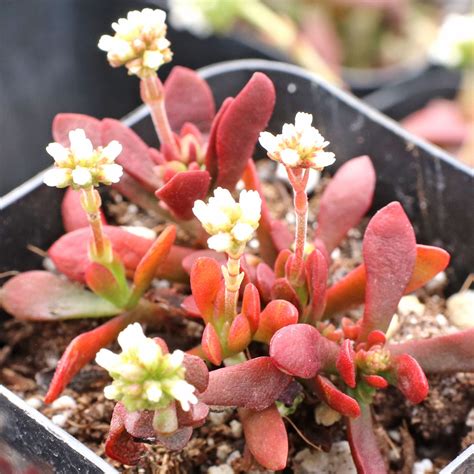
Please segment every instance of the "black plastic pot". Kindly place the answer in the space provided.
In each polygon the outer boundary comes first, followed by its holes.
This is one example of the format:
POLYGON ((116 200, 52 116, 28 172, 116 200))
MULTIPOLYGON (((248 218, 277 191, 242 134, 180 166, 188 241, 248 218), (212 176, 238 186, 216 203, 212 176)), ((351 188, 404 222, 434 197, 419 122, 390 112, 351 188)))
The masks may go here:
MULTIPOLYGON (((273 80, 277 91, 276 108, 269 128, 275 131, 280 130, 283 123, 293 121, 296 111, 304 111, 313 113, 321 133, 331 141, 330 149, 336 153, 338 166, 354 156, 368 154, 373 158, 378 180, 374 205, 374 210, 392 200, 400 200, 416 228, 419 242, 439 245, 449 250, 453 256, 450 276, 452 285, 456 288, 474 266, 469 237, 474 235, 474 217, 470 211, 473 200, 473 179, 468 169, 440 150, 410 135, 393 122, 349 95, 340 91, 300 68, 286 64, 255 60, 226 62, 200 70, 211 86, 219 104, 227 96, 236 94, 255 71, 263 71, 273 80)), ((26 250, 27 243, 46 249, 62 232, 59 216, 61 191, 43 186, 39 175, 3 198, 2 222, 0 226, 0 271, 33 269, 40 266, 40 258, 26 250)), ((150 144, 156 144, 156 137, 146 109, 140 108, 128 116, 125 122, 136 130, 150 144)), ((17 409, 6 405, 4 412, 17 409)), ((22 444, 18 440, 16 448, 22 444)), ((47 453, 44 460, 49 461, 47 453)))
MULTIPOLYGON (((0 149, 0 197, 49 165, 49 158, 44 152, 44 148, 51 138, 51 121, 56 113, 72 111, 98 116, 121 117, 140 104, 138 81, 128 76, 124 68, 116 71, 107 64, 105 53, 97 49, 97 41, 101 35, 111 31, 111 23, 131 10, 149 7, 156 8, 166 6, 166 0, 40 0, 2 1, 0 20, 0 56, 2 60, 2 73, 0 77, 0 127, 2 134, 0 149)), ((263 49, 257 49, 243 40, 221 37, 198 38, 186 32, 170 29, 168 36, 173 45, 174 56, 173 65, 182 65, 195 69, 224 60, 246 58, 271 58, 263 49)), ((171 66, 160 69, 160 77, 165 78, 171 66)))

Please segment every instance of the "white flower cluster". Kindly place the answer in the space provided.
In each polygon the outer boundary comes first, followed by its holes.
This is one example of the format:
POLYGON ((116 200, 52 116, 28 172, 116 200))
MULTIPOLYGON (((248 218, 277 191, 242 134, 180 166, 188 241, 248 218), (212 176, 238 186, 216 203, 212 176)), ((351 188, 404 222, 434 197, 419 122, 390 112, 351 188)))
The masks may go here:
POLYGON ((61 188, 71 186, 76 189, 96 186, 102 183, 107 185, 118 182, 123 173, 122 167, 113 162, 122 151, 122 145, 114 139, 105 147, 94 149, 91 141, 87 138, 83 129, 77 129, 69 132, 70 147, 67 148, 57 142, 50 143, 46 148, 47 153, 53 157, 55 162, 54 167, 46 172, 43 179, 46 185, 61 188))
POLYGON ((266 149, 270 158, 291 168, 311 168, 319 170, 334 163, 335 159, 334 153, 324 151, 324 148, 329 144, 319 132, 316 128, 312 127, 313 116, 307 113, 297 112, 295 119, 295 124, 283 124, 282 133, 275 136, 269 132, 261 132, 259 140, 260 144, 266 149))
POLYGON ((252 237, 259 224, 261 213, 261 199, 257 191, 250 191, 244 190, 240 192, 239 202, 236 202, 228 190, 219 187, 215 189, 214 196, 210 198, 208 204, 200 200, 194 202, 193 212, 202 224, 204 228, 211 236, 208 240, 208 247, 220 252, 226 252, 232 255, 241 253, 243 247, 252 237))
POLYGON ((198 402, 195 392, 195 387, 185 381, 185 370, 183 366, 184 352, 177 350, 170 354, 164 354, 158 344, 152 339, 145 336, 139 323, 132 323, 118 335, 118 342, 123 352, 116 354, 106 349, 101 349, 96 356, 96 362, 108 371, 114 382, 104 388, 105 398, 121 401, 129 412, 147 409, 151 410, 165 408, 175 399, 179 402, 183 410, 189 411, 190 405, 198 402))
POLYGON ((448 14, 440 29, 437 37, 430 50, 430 55, 434 61, 452 67, 474 66, 474 14, 467 15, 455 14, 448 14))
POLYGON ((111 26, 115 32, 115 36, 104 35, 99 39, 98 47, 102 50, 107 52, 107 58, 112 67, 117 67, 125 65, 131 75, 136 75, 141 78, 152 75, 164 64, 172 60, 172 54, 170 47, 170 43, 166 38, 167 26, 165 22, 167 13, 159 9, 146 8, 141 11, 132 11, 128 13, 127 18, 121 18, 111 26))

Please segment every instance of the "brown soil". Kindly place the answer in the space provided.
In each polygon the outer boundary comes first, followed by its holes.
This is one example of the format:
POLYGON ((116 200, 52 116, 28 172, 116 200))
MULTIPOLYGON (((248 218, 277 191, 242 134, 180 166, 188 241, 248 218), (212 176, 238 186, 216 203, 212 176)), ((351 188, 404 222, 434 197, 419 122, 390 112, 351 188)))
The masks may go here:
MULTIPOLYGON (((51 323, 30 323, 9 319, 0 321, 0 382, 19 395, 104 458, 103 443, 106 437, 114 403, 103 398, 102 389, 109 381, 106 372, 94 364, 87 365, 76 377, 64 394, 72 398, 57 406, 46 406, 41 402, 60 356, 73 337, 98 325, 99 321, 88 320, 51 323)), ((377 434, 393 473, 411 473, 413 462, 425 458, 432 459, 438 473, 439 468, 446 465, 462 448, 473 442, 473 435, 466 426, 466 418, 473 405, 474 395, 474 374, 458 374, 450 377, 430 377, 430 395, 426 401, 415 407, 406 402, 395 389, 378 392, 374 408, 377 426, 377 434)), ((169 452, 159 446, 150 446, 149 455, 144 458, 137 467, 125 469, 115 464, 124 473, 172 473, 207 472, 209 467, 227 463, 236 472, 249 472, 242 458, 244 443, 235 411, 212 413, 206 425, 196 430, 191 441, 181 453, 169 452)), ((308 396, 303 403, 287 424, 290 442, 290 461, 288 470, 293 470, 292 457, 305 448, 316 446, 328 451, 332 442, 346 439, 341 421, 328 428, 314 424, 314 409, 318 401, 308 396)), ((445 308, 442 286, 418 293, 419 300, 426 306, 423 314, 399 313, 400 327, 393 337, 394 341, 449 333, 454 330, 443 315, 445 308)), ((194 321, 174 318, 147 329, 147 335, 164 337, 172 349, 178 347, 187 348, 197 343, 202 327, 194 321)), ((336 253, 332 269, 333 278, 337 280, 361 261, 361 240, 365 224, 349 233, 349 237, 336 253)), ((142 212, 116 194, 106 208, 117 223, 159 228, 162 222, 142 212)), ((286 218, 292 225, 291 197, 284 183, 263 186, 273 213, 280 218, 286 218)), ((310 223, 314 221, 320 194, 328 180, 322 178, 310 203, 310 223)), ((272 168, 263 168, 262 174, 272 178, 272 168)), ((182 232, 179 239, 185 243, 187 236, 182 232)))

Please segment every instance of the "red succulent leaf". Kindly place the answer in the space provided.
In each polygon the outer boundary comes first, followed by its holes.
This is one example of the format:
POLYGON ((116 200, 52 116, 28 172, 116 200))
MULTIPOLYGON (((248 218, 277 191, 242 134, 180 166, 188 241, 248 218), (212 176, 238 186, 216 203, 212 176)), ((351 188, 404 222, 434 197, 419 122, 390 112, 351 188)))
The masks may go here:
POLYGON ((234 100, 235 99, 231 97, 227 97, 223 102, 212 123, 211 130, 209 136, 208 143, 205 160, 205 167, 210 174, 214 183, 217 178, 218 170, 217 152, 216 147, 217 133, 222 117, 229 107, 234 100))
POLYGON ((337 359, 336 363, 336 367, 343 381, 351 388, 355 388, 356 384, 356 375, 355 356, 355 352, 352 345, 352 341, 346 338, 342 343, 340 349, 337 359))
POLYGON ((363 375, 362 377, 365 382, 369 385, 377 389, 383 389, 387 387, 388 383, 386 379, 381 376, 377 375, 363 375))
POLYGON ((275 276, 273 270, 265 263, 260 263, 256 269, 256 284, 259 292, 264 302, 269 302, 271 299, 271 290, 275 280, 275 276))
POLYGON ((425 373, 444 373, 467 372, 474 372, 474 328, 442 336, 432 337, 428 339, 412 340, 402 343, 389 345, 390 352, 394 355, 409 354, 419 363, 425 373))
POLYGON ((244 350, 248 346, 251 341, 252 337, 252 333, 249 321, 245 315, 242 313, 236 316, 231 324, 227 338, 227 345, 229 350, 234 353, 238 353, 244 350))
POLYGON ((416 257, 416 242, 413 229, 400 203, 392 202, 377 212, 369 223, 364 236, 363 245, 363 254, 366 271, 366 289, 365 308, 361 326, 360 340, 365 341, 369 333, 375 329, 386 331, 409 282, 414 268, 416 257))
POLYGON ((81 334, 75 337, 69 344, 58 363, 52 380, 47 393, 44 399, 45 403, 50 403, 57 399, 60 394, 78 372, 88 363, 93 360, 100 349, 109 344, 116 339, 119 333, 134 320, 136 316, 132 313, 125 313, 110 320, 94 329, 81 334))
POLYGON ((288 438, 285 425, 275 403, 267 408, 261 411, 256 411, 243 408, 238 410, 239 417, 242 422, 246 444, 248 448, 258 463, 266 469, 275 470, 280 470, 285 468, 288 456, 288 438))
POLYGON ((256 72, 223 114, 218 125, 216 137, 216 148, 218 163, 217 185, 232 190, 242 175, 249 159, 251 158, 260 132, 265 129, 272 114, 275 102, 275 90, 272 82, 266 75, 256 72))
MULTIPOLYGON (((125 287, 126 293, 124 293, 123 288, 119 283, 113 273, 107 267, 95 262, 91 262, 86 269, 85 277, 88 287, 96 294, 109 301, 118 307, 125 307, 129 296, 128 290, 125 287)), ((116 265, 120 265, 120 262, 115 262, 116 265)))
POLYGON ((102 142, 106 144, 113 140, 117 140, 122 146, 122 151, 115 161, 119 164, 122 165, 126 172, 141 183, 145 187, 147 191, 154 192, 161 184, 160 180, 154 172, 155 162, 149 157, 149 147, 135 132, 118 120, 106 118, 102 122, 102 142))
POLYGON ((208 386, 209 378, 209 372, 205 363, 201 358, 194 355, 185 354, 183 362, 183 365, 185 369, 185 377, 186 381, 192 385, 200 392, 204 392, 208 386))
POLYGON ((90 139, 94 147, 102 146, 101 125, 100 120, 90 116, 82 114, 68 113, 60 113, 55 116, 52 125, 52 132, 54 140, 66 147, 69 147, 70 143, 68 134, 72 130, 78 129, 83 129, 88 139, 90 139))
POLYGON ((370 406, 361 404, 361 415, 354 419, 347 419, 347 424, 348 438, 351 450, 352 456, 357 468, 357 472, 361 474, 383 474, 387 473, 385 462, 380 451, 374 431, 372 421, 370 406))
POLYGON ((123 418, 124 425, 126 430, 132 437, 140 439, 146 439, 155 438, 156 434, 153 424, 154 411, 150 410, 144 410, 142 411, 129 412, 127 411, 125 412, 123 418))
POLYGON ((125 408, 121 403, 117 403, 114 408, 110 428, 105 445, 105 454, 111 458, 123 464, 130 465, 137 465, 142 456, 146 451, 145 445, 135 442, 132 437, 127 431, 125 427, 125 419, 128 414, 125 408))
POLYGON ((339 346, 335 343, 330 341, 321 335, 314 327, 307 324, 294 324, 284 327, 276 332, 270 342, 270 356, 278 368, 286 373, 299 377, 308 379, 315 377, 319 370, 334 365, 338 356, 339 350, 339 346))
POLYGON ((369 348, 375 345, 384 345, 386 341, 386 338, 385 333, 379 330, 373 330, 368 334, 367 339, 367 348, 369 348))
POLYGON ((164 85, 165 99, 165 106, 169 122, 171 127, 175 132, 179 132, 185 123, 189 122, 195 125, 200 131, 205 133, 210 130, 212 120, 215 114, 215 106, 212 92, 206 81, 201 78, 199 74, 192 70, 181 66, 174 66, 164 85))
POLYGON ((127 173, 125 171, 119 182, 112 184, 113 189, 114 189, 141 208, 155 214, 158 209, 158 204, 156 198, 153 193, 146 190, 140 183, 127 173))
POLYGON ((280 329, 286 326, 293 325, 298 322, 298 310, 294 305, 284 300, 272 300, 264 309, 260 314, 258 329, 253 338, 258 341, 269 343, 273 335, 280 329))
POLYGON ((195 261, 192 268, 190 278, 192 292, 196 306, 199 308, 202 318, 207 322, 211 320, 214 310, 214 303, 223 279, 220 266, 218 262, 212 258, 206 257, 201 257, 195 261))
POLYGON ((139 298, 149 287, 152 281, 155 277, 158 269, 166 259, 176 238, 176 226, 170 225, 163 230, 140 261, 135 271, 133 281, 133 296, 139 298))
POLYGON ((207 323, 202 335, 202 349, 208 360, 212 363, 217 366, 222 363, 222 349, 219 337, 214 327, 211 323, 207 323))
POLYGON ((396 378, 396 384, 399 389, 409 401, 416 404, 421 402, 426 398, 429 389, 428 382, 422 368, 414 358, 407 354, 402 354, 395 357, 392 361, 396 378))
POLYGON ((220 253, 213 250, 207 249, 203 249, 199 250, 194 250, 187 256, 183 259, 182 264, 183 268, 185 269, 188 274, 191 274, 192 267, 197 260, 202 257, 211 258, 217 261, 221 265, 225 265, 227 261, 227 257, 224 253, 220 253))
MULTIPOLYGON (((325 316, 329 316, 353 306, 362 304, 364 302, 366 287, 366 275, 365 266, 362 264, 350 272, 341 280, 328 289, 325 316)), ((405 290, 405 294, 410 293, 421 287, 435 276, 446 268, 449 262, 449 254, 440 248, 418 244, 415 265, 409 282, 405 290)))
POLYGON ((318 220, 317 237, 322 240, 329 254, 339 244, 349 230, 357 225, 368 210, 372 202, 375 187, 376 177, 372 162, 368 156, 363 156, 349 160, 340 167, 321 196, 318 220))
POLYGON ((209 384, 207 390, 199 397, 200 401, 209 405, 243 407, 259 411, 265 409, 273 403, 291 382, 292 378, 278 369, 273 363, 271 357, 259 357, 239 364, 215 370, 209 373, 209 384))
POLYGON ((121 310, 107 301, 82 287, 47 271, 28 271, 20 274, 10 279, 0 290, 1 305, 8 313, 20 320, 47 321, 66 319, 75 319, 83 317, 91 317, 112 316, 118 314, 121 310))
POLYGON ((191 438, 193 430, 191 427, 184 427, 169 435, 161 434, 156 432, 156 437, 157 441, 164 445, 168 450, 173 451, 179 451, 183 449, 187 444, 191 438))
POLYGON ((162 165, 166 163, 166 160, 162 152, 156 149, 157 148, 150 147, 148 150, 148 154, 151 160, 158 165, 162 165))
POLYGON ((259 293, 257 289, 253 284, 250 283, 245 286, 242 302, 242 313, 247 319, 252 333, 256 332, 258 328, 259 320, 261 309, 260 297, 259 293))
MULTIPOLYGON (((73 190, 72 188, 68 188, 65 193, 61 206, 61 211, 64 229, 68 232, 84 227, 87 227, 89 224, 86 212, 82 208, 80 199, 81 195, 79 191, 73 190)), ((101 209, 100 211, 100 217, 103 224, 106 224, 105 217, 101 209)))
POLYGON ((181 308, 185 310, 187 314, 185 315, 187 316, 195 318, 201 318, 201 313, 198 307, 197 306, 193 296, 189 295, 189 296, 185 297, 182 303, 181 304, 181 308))
POLYGON ((205 403, 198 402, 197 404, 191 405, 189 411, 185 411, 177 404, 178 423, 180 427, 184 427, 188 426, 194 428, 201 426, 204 424, 209 413, 209 408, 205 403))
POLYGON ((289 302, 296 307, 298 312, 302 311, 301 310, 301 303, 299 298, 296 292, 293 287, 287 279, 286 277, 276 279, 273 285, 272 289, 271 298, 272 300, 279 299, 285 300, 289 302))
POLYGON ((195 201, 206 197, 210 183, 210 176, 208 172, 204 170, 196 170, 192 171, 185 171, 175 174, 168 182, 155 192, 156 197, 162 200, 171 211, 180 219, 188 220, 194 217, 192 210, 195 201))
POLYGON ((308 257, 306 261, 306 277, 311 299, 309 320, 313 323, 321 319, 326 303, 326 291, 328 275, 328 265, 325 256, 316 248, 308 257))
MULTIPOLYGON (((92 235, 89 228, 83 228, 66 234, 56 241, 48 251, 48 255, 53 261, 58 271, 64 274, 71 280, 85 282, 85 272, 89 263, 88 250, 88 243, 92 235)), ((104 226, 103 231, 111 241, 113 249, 125 266, 128 275, 132 276, 138 264, 152 245, 152 240, 138 236, 119 227, 111 226, 104 226)), ((168 256, 158 270, 156 277, 165 278, 175 281, 186 282, 189 277, 182 267, 181 262, 186 256, 194 251, 186 247, 173 246, 168 256)))
POLYGON ((286 273, 286 266, 288 259, 294 254, 288 249, 283 249, 285 250, 280 251, 276 260, 274 268, 275 268, 275 274, 276 278, 281 278, 285 277, 286 273))
POLYGON ((315 386, 317 395, 330 407, 344 416, 355 418, 361 415, 359 403, 353 398, 340 391, 328 378, 318 374, 315 379, 315 386))
POLYGON ((244 173, 242 176, 246 189, 254 190, 258 192, 262 200, 261 213, 257 234, 260 244, 260 252, 263 259, 268 263, 273 265, 279 251, 289 247, 291 245, 292 237, 286 225, 278 221, 273 220, 264 196, 262 188, 255 164, 252 160, 248 160, 244 173))

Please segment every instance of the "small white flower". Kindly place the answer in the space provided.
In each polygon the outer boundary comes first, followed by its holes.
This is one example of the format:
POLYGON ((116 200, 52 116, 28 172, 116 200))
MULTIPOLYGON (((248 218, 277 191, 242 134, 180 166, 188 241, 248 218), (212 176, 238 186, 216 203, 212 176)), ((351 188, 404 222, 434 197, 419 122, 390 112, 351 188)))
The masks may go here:
POLYGON ((101 349, 96 356, 96 362, 107 370, 114 381, 103 390, 106 398, 121 401, 129 412, 140 410, 159 410, 169 407, 173 400, 180 402, 184 410, 189 410, 189 404, 197 403, 197 398, 194 394, 195 388, 185 381, 185 368, 183 364, 185 354, 178 349, 171 354, 164 354, 160 346, 152 339, 146 337, 139 323, 132 323, 118 335, 118 342, 123 351, 119 354, 115 354, 106 349, 101 349))
POLYGON ((164 64, 170 61, 172 57, 172 53, 170 49, 170 43, 166 38, 166 13, 158 9, 154 10, 146 8, 141 11, 130 11, 126 18, 121 18, 112 24, 112 28, 115 32, 115 36, 104 35, 99 39, 98 48, 107 52, 108 61, 113 67, 126 66, 130 74, 134 74, 142 78, 153 74, 164 64))
POLYGON ((261 215, 261 199, 257 191, 242 190, 239 197, 239 202, 235 201, 231 194, 227 189, 217 188, 207 204, 200 200, 196 201, 193 208, 193 212, 200 221, 205 229, 211 236, 208 240, 208 247, 220 252, 235 253, 240 253, 243 247, 252 237, 255 230, 257 229, 261 215))
POLYGON ((94 149, 92 143, 87 137, 83 129, 76 129, 69 132, 70 147, 67 148, 58 143, 50 143, 45 150, 55 159, 55 166, 44 175, 44 183, 49 186, 60 187, 71 186, 76 189, 97 186, 101 183, 108 185, 119 181, 123 173, 122 167, 113 162, 122 151, 122 146, 115 140, 111 141, 106 147, 94 149))
POLYGON ((206 16, 203 8, 204 6, 202 0, 168 0, 168 4, 170 11, 170 23, 177 30, 186 29, 198 36, 202 37, 209 36, 212 32, 213 28, 206 16))
POLYGON ((311 168, 319 170, 334 163, 335 157, 333 153, 325 152, 324 148, 329 144, 319 132, 312 124, 313 116, 307 113, 298 112, 295 117, 295 124, 289 124, 285 123, 282 128, 282 134, 274 135, 268 132, 263 132, 260 134, 259 141, 262 147, 266 149, 269 157, 275 161, 282 163, 287 167, 292 168, 311 168))

